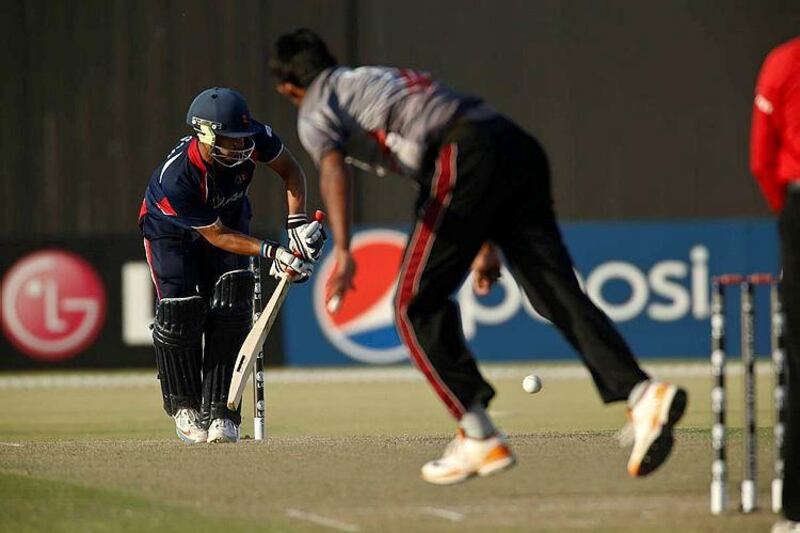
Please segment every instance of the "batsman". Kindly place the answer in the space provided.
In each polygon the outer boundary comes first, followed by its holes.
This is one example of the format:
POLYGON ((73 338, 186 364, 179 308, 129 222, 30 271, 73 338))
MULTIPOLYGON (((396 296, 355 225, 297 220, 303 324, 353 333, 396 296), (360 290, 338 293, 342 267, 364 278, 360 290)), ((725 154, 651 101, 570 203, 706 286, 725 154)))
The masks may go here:
POLYGON ((582 357, 604 402, 628 401, 630 422, 625 433, 634 445, 627 468, 633 477, 648 474, 663 464, 673 444, 673 426, 685 411, 686 393, 674 385, 652 380, 642 369, 607 316, 593 304, 579 286, 558 226, 551 196, 549 166, 543 149, 531 135, 475 97, 457 93, 419 71, 381 67, 350 68, 338 65, 323 41, 313 32, 301 29, 278 38, 269 64, 280 92, 298 107, 298 134, 304 147, 319 168, 321 189, 334 239, 336 266, 330 285, 328 305, 347 296, 356 266, 350 252, 351 178, 345 163, 409 176, 419 184, 415 226, 400 269, 394 308, 397 329, 413 360, 459 425, 457 435, 441 457, 422 466, 422 477, 433 484, 449 484, 502 471, 513 465, 516 459, 506 438, 495 426, 486 409, 496 392, 483 377, 464 339, 454 292, 472 269, 480 292, 487 291, 500 272, 499 248, 504 253, 513 274, 536 310, 558 328, 582 357))
POLYGON ((227 409, 227 396, 236 355, 252 324, 253 273, 248 270, 248 256, 260 256, 273 261, 269 273, 276 277, 290 269, 294 283, 308 280, 326 239, 320 222, 307 219, 305 206, 306 182, 302 169, 274 131, 251 117, 246 101, 238 92, 227 88, 210 88, 197 95, 188 110, 186 121, 194 133, 181 139, 152 173, 140 209, 138 221, 157 298, 153 337, 164 408, 174 419, 178 438, 189 444, 204 442, 237 442, 241 418, 239 410, 227 409), (286 192, 288 246, 250 236, 251 207, 247 195, 257 163, 264 163, 284 180, 286 192))

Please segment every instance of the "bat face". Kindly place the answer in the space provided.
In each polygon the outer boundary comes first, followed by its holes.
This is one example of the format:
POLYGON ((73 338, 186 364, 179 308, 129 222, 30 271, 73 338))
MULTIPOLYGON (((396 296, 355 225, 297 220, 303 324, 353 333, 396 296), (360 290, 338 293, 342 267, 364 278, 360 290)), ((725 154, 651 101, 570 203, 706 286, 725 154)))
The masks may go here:
POLYGON ((227 404, 229 409, 234 410, 238 408, 248 379, 252 371, 256 357, 272 327, 279 312, 280 308, 288 293, 290 285, 289 275, 282 277, 262 314, 256 322, 242 345, 236 363, 229 388, 227 404))
MULTIPOLYGON (((255 365, 256 360, 266 338, 274 323, 291 285, 292 273, 287 271, 282 276, 276 288, 266 306, 246 338, 239 352, 229 388, 227 404, 229 409, 236 410, 239 406, 246 383, 255 365)), ((322 224, 325 217, 321 211, 316 211, 314 219, 322 224)))

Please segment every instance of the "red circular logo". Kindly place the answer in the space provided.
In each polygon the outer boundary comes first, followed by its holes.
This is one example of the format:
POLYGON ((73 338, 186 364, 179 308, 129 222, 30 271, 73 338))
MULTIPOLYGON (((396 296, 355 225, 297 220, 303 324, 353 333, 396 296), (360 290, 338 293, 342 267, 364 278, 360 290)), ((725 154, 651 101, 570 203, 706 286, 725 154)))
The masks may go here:
POLYGON ((75 254, 59 250, 43 250, 24 257, 15 263, 2 279, 2 327, 9 341, 21 351, 36 359, 47 361, 59 361, 72 357, 93 343, 103 326, 106 309, 106 298, 103 283, 96 271, 88 262, 75 254))

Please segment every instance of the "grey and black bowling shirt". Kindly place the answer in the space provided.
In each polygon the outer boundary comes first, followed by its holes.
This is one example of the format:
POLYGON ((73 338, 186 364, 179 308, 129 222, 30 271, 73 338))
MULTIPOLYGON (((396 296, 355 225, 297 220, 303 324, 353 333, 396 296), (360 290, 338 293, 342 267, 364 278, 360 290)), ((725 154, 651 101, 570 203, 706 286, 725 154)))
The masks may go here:
POLYGON ((298 122, 298 134, 302 144, 318 167, 325 152, 336 149, 344 153, 346 162, 362 169, 372 171, 380 175, 391 172, 412 177, 419 175, 426 152, 432 143, 437 143, 453 119, 465 110, 482 107, 480 99, 460 94, 433 80, 426 73, 405 69, 369 66, 354 68, 340 66, 322 71, 309 86, 299 109, 298 122))

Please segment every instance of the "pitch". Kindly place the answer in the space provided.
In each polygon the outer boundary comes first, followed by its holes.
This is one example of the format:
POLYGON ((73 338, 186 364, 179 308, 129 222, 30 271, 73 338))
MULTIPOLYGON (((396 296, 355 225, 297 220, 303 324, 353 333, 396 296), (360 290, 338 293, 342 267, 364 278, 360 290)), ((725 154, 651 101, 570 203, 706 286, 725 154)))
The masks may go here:
MULTIPOLYGON (((439 455, 454 426, 423 381, 411 369, 342 371, 271 371, 267 387, 267 442, 246 440, 234 445, 182 445, 175 436, 173 424, 163 413, 155 373, 63 374, 0 376, 0 404, 8 407, 0 415, 0 531, 215 531, 451 531, 460 530, 547 531, 766 531, 776 517, 768 511, 767 487, 771 476, 770 376, 759 372, 758 392, 760 511, 747 517, 732 511, 720 518, 708 515, 710 469, 709 402, 710 378, 706 364, 657 367, 673 373, 669 380, 686 385, 691 396, 688 411, 678 431, 676 450, 664 468, 647 479, 630 479, 625 471, 628 450, 619 448, 613 435, 624 422, 624 406, 602 407, 584 371, 575 365, 486 366, 499 392, 491 413, 508 433, 520 464, 508 473, 451 487, 428 486, 418 477, 420 464, 439 455), (545 387, 538 395, 525 394, 520 380, 532 370, 543 377, 545 387)), ((729 443, 732 506, 736 506, 741 465, 741 433, 734 429, 729 443)), ((734 428, 742 423, 741 377, 734 374, 730 382, 729 415, 734 428)), ((252 434, 249 397, 246 393, 243 434, 252 434)))

